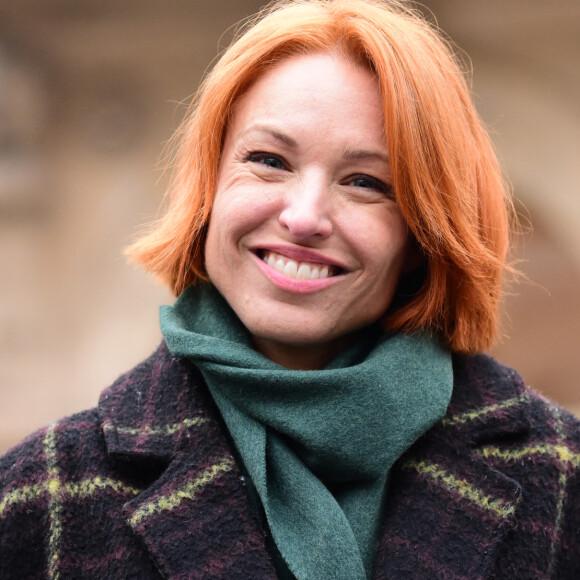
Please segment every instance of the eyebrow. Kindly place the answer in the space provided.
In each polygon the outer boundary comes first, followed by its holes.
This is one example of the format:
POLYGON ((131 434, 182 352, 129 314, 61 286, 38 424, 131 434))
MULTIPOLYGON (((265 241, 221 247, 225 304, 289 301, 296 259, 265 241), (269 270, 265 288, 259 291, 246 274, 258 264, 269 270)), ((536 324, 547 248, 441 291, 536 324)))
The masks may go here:
POLYGON ((280 141, 289 147, 294 148, 298 146, 297 142, 291 137, 275 129, 270 126, 263 124, 255 124, 246 129, 242 130, 238 135, 238 138, 242 137, 250 133, 255 132, 261 132, 266 133, 270 135, 276 139, 280 141))
POLYGON ((389 163, 389 158, 387 154, 381 152, 368 150, 356 149, 347 149, 344 151, 343 158, 351 160, 358 160, 371 159, 373 158, 378 159, 386 163, 389 163))

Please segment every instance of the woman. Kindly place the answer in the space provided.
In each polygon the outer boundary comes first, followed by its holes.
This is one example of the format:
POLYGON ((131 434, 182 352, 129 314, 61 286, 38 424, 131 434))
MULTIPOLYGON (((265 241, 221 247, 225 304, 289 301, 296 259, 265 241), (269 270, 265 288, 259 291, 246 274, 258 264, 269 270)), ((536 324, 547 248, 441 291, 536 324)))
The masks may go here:
POLYGON ((276 4, 246 29, 210 72, 181 131, 169 206, 164 218, 129 250, 132 257, 170 286, 179 299, 160 313, 164 342, 153 356, 125 375, 103 394, 97 408, 53 424, 25 441, 2 459, 0 507, 1 578, 281 578, 316 579, 414 578, 575 578, 580 573, 579 440, 577 421, 527 389, 515 372, 478 353, 492 344, 508 240, 509 202, 492 148, 471 103, 462 75, 444 42, 424 21, 400 4, 360 0, 309 0, 276 4))

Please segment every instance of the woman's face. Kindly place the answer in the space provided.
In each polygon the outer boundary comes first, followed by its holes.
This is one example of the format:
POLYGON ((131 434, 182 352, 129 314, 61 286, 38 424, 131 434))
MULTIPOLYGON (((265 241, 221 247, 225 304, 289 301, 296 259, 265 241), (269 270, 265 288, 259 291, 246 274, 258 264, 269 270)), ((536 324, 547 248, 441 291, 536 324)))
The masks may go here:
POLYGON ((409 267, 412 260, 408 233, 390 185, 390 173, 378 84, 370 73, 338 55, 322 54, 289 58, 266 73, 243 95, 233 112, 225 140, 205 250, 206 267, 209 277, 250 332, 256 349, 270 359, 289 368, 321 368, 347 344, 353 332, 381 318, 391 302, 400 274, 409 267))

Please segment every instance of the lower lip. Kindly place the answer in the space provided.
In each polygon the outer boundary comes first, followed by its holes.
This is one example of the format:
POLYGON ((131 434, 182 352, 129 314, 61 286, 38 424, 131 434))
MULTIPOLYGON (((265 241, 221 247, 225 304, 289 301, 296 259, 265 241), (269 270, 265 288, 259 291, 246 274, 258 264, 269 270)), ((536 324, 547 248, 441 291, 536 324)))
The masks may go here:
POLYGON ((252 255, 258 266, 267 278, 277 287, 283 290, 295 293, 304 294, 314 293, 327 288, 336 283, 343 277, 343 274, 320 279, 307 280, 290 278, 285 276, 280 272, 269 265, 256 255, 252 255))

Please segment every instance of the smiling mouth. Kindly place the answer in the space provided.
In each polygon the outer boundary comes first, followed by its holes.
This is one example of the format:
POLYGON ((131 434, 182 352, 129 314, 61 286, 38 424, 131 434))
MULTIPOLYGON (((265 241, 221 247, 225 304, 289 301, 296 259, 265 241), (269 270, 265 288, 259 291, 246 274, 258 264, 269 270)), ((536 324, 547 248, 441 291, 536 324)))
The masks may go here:
POLYGON ((332 277, 338 275, 341 269, 332 265, 318 263, 302 262, 295 261, 275 252, 266 250, 260 253, 260 258, 270 266, 288 278, 306 280, 322 279, 332 277))

